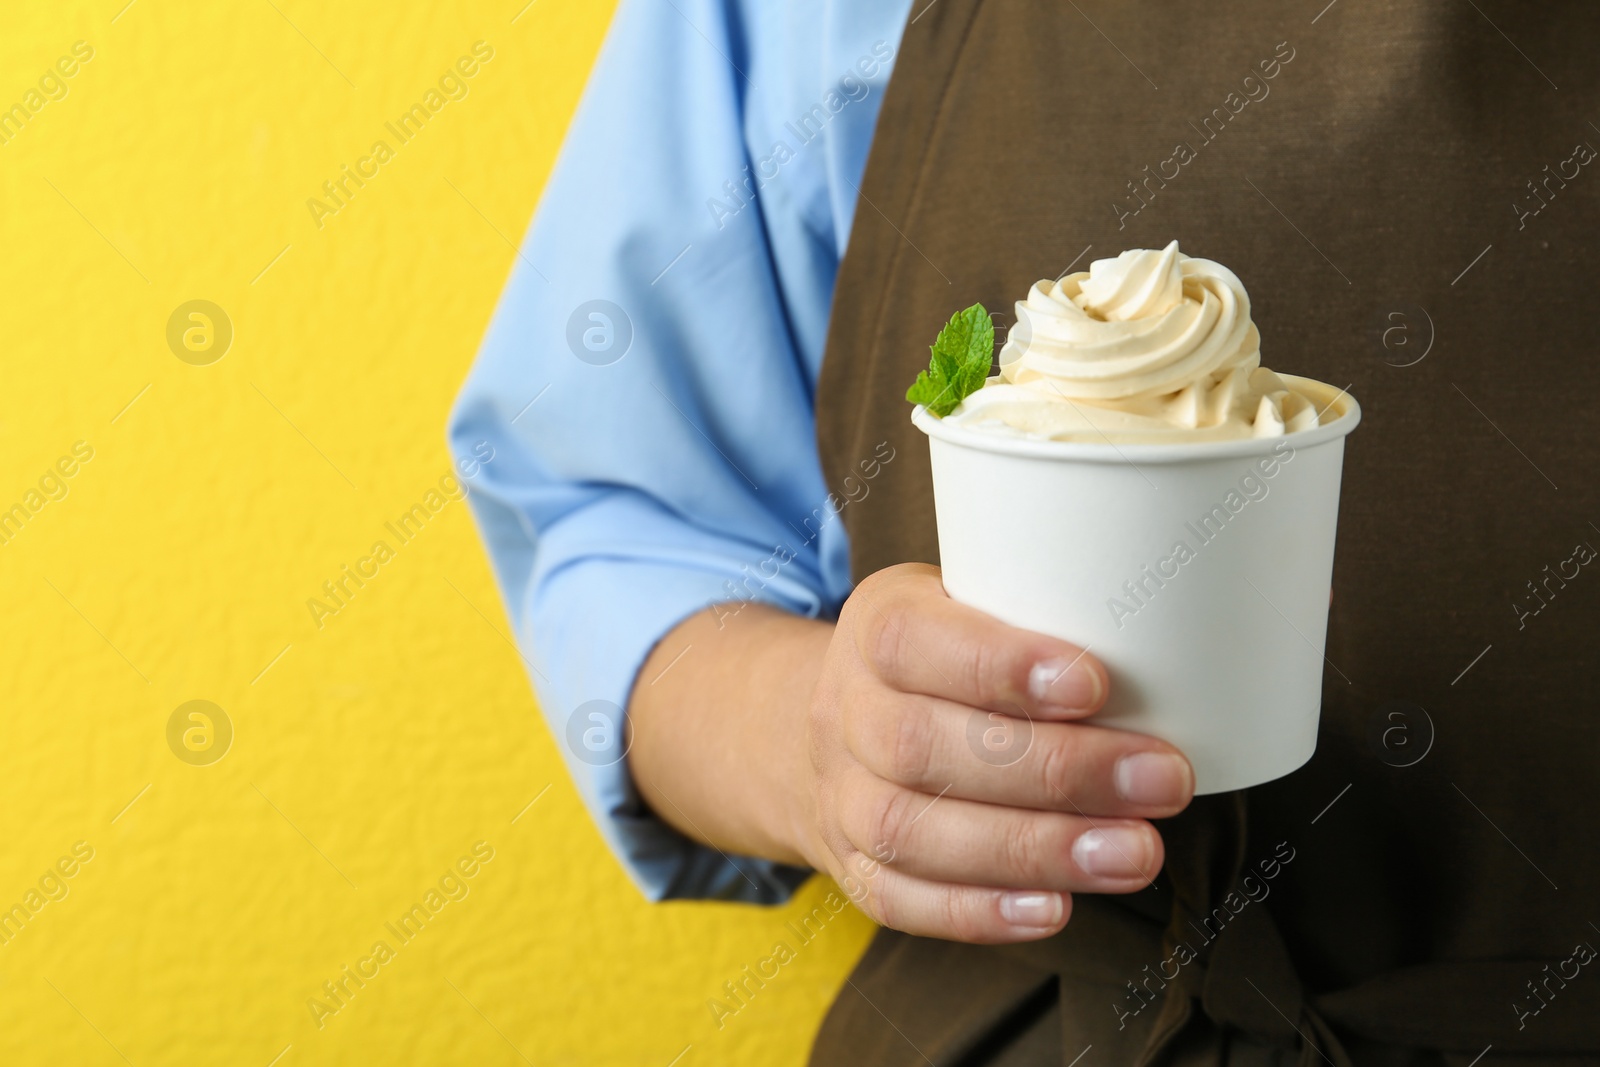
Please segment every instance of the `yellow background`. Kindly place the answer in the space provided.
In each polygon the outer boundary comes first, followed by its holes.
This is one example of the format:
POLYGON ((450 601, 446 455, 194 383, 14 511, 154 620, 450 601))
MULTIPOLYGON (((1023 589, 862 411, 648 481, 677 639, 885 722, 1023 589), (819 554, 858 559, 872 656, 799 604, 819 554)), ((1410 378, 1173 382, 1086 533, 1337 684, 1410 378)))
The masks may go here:
POLYGON ((5 743, 0 748, 0 909, 18 902, 78 840, 95 854, 0 952, 0 1063, 17 1064, 519 1063, 653 1065, 802 1062, 812 1032, 871 928, 849 909, 719 1030, 706 1004, 833 887, 816 879, 788 909, 643 903, 591 828, 536 709, 465 503, 451 502, 319 631, 305 605, 450 470, 442 433, 449 404, 472 359, 609 18, 610 7, 567 0, 330 5, 297 0, 103 0, 7 8, 0 38, 0 106, 18 101, 78 39, 95 54, 0 152, 0 292, 4 292, 4 389, 0 393, 0 510, 19 502, 78 440, 95 453, 0 551, 5 743), (304 204, 481 39, 496 53, 449 104, 320 230, 304 204), (306 1005, 481 839, 495 859, 320 1030, 306 1005), (192 299, 215 301, 233 322, 232 348, 208 367, 180 362, 165 341, 172 311, 192 299), (182 763, 167 743, 168 717, 193 698, 217 703, 236 730, 230 751, 208 767, 182 763))

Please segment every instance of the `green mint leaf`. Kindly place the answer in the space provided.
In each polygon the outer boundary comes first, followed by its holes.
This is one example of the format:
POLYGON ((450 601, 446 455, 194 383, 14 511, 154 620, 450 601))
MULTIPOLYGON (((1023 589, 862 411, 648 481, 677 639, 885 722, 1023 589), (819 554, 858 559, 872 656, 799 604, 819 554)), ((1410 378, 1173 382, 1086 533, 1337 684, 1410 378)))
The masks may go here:
POLYGON ((920 372, 905 396, 908 401, 922 405, 937 417, 948 415, 964 398, 983 386, 991 368, 994 342, 993 321, 980 302, 955 314, 941 330, 933 346, 928 370, 920 372))
POLYGON ((947 379, 937 377, 929 371, 920 371, 913 385, 906 392, 906 399, 912 403, 921 405, 941 416, 952 410, 956 402, 952 401, 945 406, 941 406, 953 392, 947 379))

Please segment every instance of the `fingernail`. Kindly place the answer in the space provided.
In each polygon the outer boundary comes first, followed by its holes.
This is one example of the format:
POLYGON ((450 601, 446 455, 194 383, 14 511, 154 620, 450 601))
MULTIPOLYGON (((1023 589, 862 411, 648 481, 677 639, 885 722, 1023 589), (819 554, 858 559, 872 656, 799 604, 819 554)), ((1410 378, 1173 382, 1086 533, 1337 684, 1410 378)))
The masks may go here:
POLYGON ((1183 804, 1187 800, 1192 789, 1190 768, 1183 758, 1174 754, 1155 752, 1143 752, 1125 756, 1118 761, 1114 770, 1114 785, 1119 796, 1130 803, 1158 807, 1169 807, 1183 804))
POLYGON ((1029 694, 1042 709, 1053 708, 1069 711, 1081 711, 1097 706, 1104 694, 1104 688, 1099 674, 1081 654, 1077 659, 1054 658, 1038 662, 1029 672, 1029 694))
POLYGON ((1145 831, 1124 827, 1112 827, 1103 829, 1092 829, 1080 835, 1072 846, 1073 859, 1084 872, 1097 877, 1123 879, 1145 875, 1150 860, 1148 839, 1145 831))
POLYGON ((1003 918, 1013 925, 1031 927, 1050 927, 1060 922, 1063 912, 1062 896, 1057 893, 1007 892, 1001 896, 1000 909, 1003 918))

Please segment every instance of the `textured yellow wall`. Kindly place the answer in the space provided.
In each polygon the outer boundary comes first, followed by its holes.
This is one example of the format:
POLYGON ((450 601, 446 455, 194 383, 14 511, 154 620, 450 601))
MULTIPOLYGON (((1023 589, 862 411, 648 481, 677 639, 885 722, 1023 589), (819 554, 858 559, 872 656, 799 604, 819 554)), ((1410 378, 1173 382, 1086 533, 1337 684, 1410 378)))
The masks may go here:
POLYGON ((0 39, 0 107, 23 107, 0 125, 0 352, 0 538, 0 659, 5 699, 0 765, 0 909, 21 908, 0 926, 0 1063, 285 1065, 351 1063, 794 1064, 870 928, 848 909, 803 948, 786 924, 833 888, 816 881, 786 910, 641 903, 590 827, 536 710, 464 503, 428 494, 450 470, 442 441, 447 407, 471 360, 609 17, 609 7, 568 0, 322 5, 300 0, 102 0, 6 7, 0 39), (494 52, 406 145, 384 131, 481 40, 494 52), (319 630, 305 602, 382 539, 395 555, 319 630), (784 939, 796 957, 719 1028, 706 1002, 784 939), (338 211, 315 219, 305 202, 384 139, 394 152, 338 211), (443 883, 426 926, 406 944, 386 928, 443 883), (438 505, 419 535, 400 545, 384 526, 417 503, 438 505), (374 975, 340 1006, 322 990, 348 966, 374 975), (195 299, 216 305, 207 321, 173 313, 195 299))

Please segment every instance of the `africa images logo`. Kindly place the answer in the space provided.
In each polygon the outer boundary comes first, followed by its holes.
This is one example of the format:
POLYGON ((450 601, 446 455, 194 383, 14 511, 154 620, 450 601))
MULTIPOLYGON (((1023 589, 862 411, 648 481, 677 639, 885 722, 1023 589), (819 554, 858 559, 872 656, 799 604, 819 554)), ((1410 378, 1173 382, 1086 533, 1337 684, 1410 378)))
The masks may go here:
POLYGON ((450 103, 464 100, 470 93, 470 81, 495 55, 494 47, 480 39, 471 46, 471 55, 462 55, 414 102, 395 119, 384 123, 384 129, 395 144, 384 138, 375 140, 367 153, 355 159, 353 164, 341 164, 338 175, 322 184, 321 196, 312 196, 306 200, 306 206, 317 229, 324 229, 326 218, 340 213, 368 183, 378 177, 383 167, 397 156, 399 147, 405 146, 421 134, 425 126, 450 103))
POLYGON ((1219 503, 1185 525, 1185 530, 1195 538, 1194 546, 1186 536, 1178 539, 1167 556, 1141 568, 1139 574, 1121 584, 1123 596, 1110 596, 1105 603, 1118 630, 1122 629, 1126 618, 1136 615, 1150 604, 1167 584, 1179 576, 1182 567, 1197 558, 1201 550, 1221 535, 1229 523, 1251 503, 1265 500, 1271 491, 1266 481, 1276 476, 1282 467, 1294 459, 1295 450, 1285 440, 1274 447, 1272 454, 1260 458, 1238 480, 1236 489, 1230 489, 1219 503))

